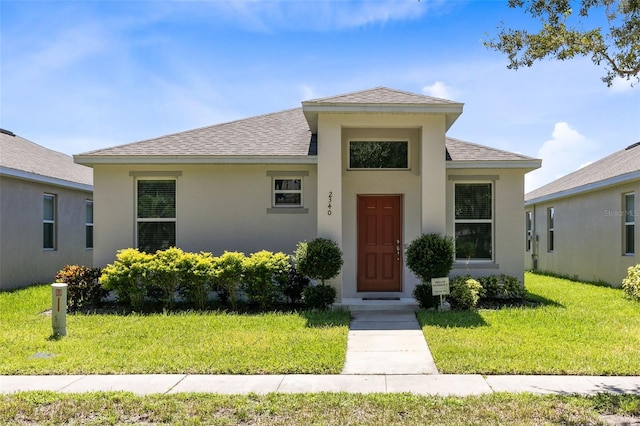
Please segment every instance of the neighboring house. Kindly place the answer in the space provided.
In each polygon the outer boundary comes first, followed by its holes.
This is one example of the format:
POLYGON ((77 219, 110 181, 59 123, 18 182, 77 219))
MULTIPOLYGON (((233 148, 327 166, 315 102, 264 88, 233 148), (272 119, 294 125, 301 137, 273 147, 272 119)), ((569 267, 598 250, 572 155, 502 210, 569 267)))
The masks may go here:
POLYGON ((26 286, 36 283, 54 283, 56 273, 66 264, 77 264, 91 266, 93 262, 93 222, 92 169, 76 164, 70 156, 43 147, 5 130, 0 131, 0 289, 4 290, 26 286))
POLYGON ((525 233, 528 237, 525 246, 527 268, 573 277, 589 281, 603 281, 619 287, 629 268, 640 262, 637 252, 640 248, 640 231, 636 224, 640 215, 640 202, 637 197, 640 193, 640 141, 529 193, 525 197, 525 233))
POLYGON ((385 88, 375 89, 302 102, 302 107, 77 155, 75 162, 93 167, 96 228, 95 266, 102 266, 113 261, 117 250, 131 246, 150 251, 174 245, 189 251, 242 251, 247 254, 263 249, 292 253, 297 243, 318 236, 336 240, 345 255, 341 274, 332 281, 341 301, 384 298, 410 299, 418 280, 405 266, 404 247, 423 233, 437 232, 458 237, 458 256, 452 275, 465 274, 481 275, 505 273, 523 279, 524 174, 540 166, 536 159, 446 137, 447 131, 463 111, 463 104, 385 88))

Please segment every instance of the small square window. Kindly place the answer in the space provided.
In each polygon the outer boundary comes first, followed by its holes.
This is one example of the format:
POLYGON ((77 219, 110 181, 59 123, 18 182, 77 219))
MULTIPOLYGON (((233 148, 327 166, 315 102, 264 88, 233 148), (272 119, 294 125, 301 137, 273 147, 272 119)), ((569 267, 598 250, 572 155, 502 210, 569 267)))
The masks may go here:
POLYGON ((277 177, 273 179, 273 207, 303 207, 303 201, 302 192, 303 182, 302 178, 281 178, 277 177))

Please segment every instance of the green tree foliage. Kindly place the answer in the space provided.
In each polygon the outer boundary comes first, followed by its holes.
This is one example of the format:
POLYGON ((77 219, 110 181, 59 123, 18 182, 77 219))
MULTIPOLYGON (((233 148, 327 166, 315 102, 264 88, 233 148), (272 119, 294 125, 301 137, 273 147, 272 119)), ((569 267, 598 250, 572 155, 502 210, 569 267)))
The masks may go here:
POLYGON ((616 77, 640 82, 640 0, 582 0, 578 3, 567 0, 508 0, 510 8, 524 8, 527 14, 541 22, 537 32, 521 29, 505 28, 504 24, 499 25, 497 38, 483 42, 487 47, 507 54, 510 62, 507 68, 514 69, 531 66, 534 62, 548 57, 560 60, 565 60, 581 56, 590 57, 595 65, 605 64, 606 73, 602 80, 610 87, 616 77), (604 17, 607 25, 600 27, 600 17, 604 17))
POLYGON ((453 265, 453 259, 454 251, 452 238, 447 236, 442 236, 437 233, 424 234, 411 242, 407 248, 406 253, 406 258, 407 266, 419 277, 423 284, 430 284, 431 278, 447 277, 453 265))
POLYGON ((325 285, 325 280, 331 279, 338 275, 343 264, 342 252, 336 243, 330 239, 322 238, 317 238, 309 242, 300 242, 297 246, 294 255, 294 262, 296 267, 299 272, 311 278, 321 280, 322 285, 325 285))

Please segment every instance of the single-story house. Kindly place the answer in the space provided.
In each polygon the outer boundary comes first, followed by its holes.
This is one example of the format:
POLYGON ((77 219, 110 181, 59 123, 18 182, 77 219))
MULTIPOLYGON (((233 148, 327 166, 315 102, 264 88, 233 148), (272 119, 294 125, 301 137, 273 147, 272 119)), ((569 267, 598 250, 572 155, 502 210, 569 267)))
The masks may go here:
POLYGON ((0 131, 0 290, 23 287, 36 283, 54 283, 56 273, 66 264, 92 265, 93 260, 93 201, 92 188, 93 174, 91 168, 74 163, 72 157, 43 147, 1 128, 0 131))
POLYGON ((630 266, 640 263, 637 253, 640 230, 636 225, 640 212, 635 196, 640 192, 640 141, 526 194, 525 203, 526 267, 589 281, 603 281, 619 287, 630 266))
POLYGON ((301 107, 76 155, 75 162, 94 168, 95 234, 94 264, 99 267, 113 261, 117 249, 137 247, 148 252, 174 245, 189 251, 242 251, 247 254, 263 249, 292 253, 298 242, 324 236, 337 242, 344 253, 344 265, 339 276, 329 282, 337 288, 340 302, 391 297, 409 302, 418 280, 404 264, 405 246, 423 233, 436 232, 457 237, 457 259, 451 275, 466 274, 480 275, 506 273, 523 279, 524 174, 540 166, 540 160, 447 137, 446 133, 461 114, 464 104, 382 87, 362 91, 302 102, 301 107))

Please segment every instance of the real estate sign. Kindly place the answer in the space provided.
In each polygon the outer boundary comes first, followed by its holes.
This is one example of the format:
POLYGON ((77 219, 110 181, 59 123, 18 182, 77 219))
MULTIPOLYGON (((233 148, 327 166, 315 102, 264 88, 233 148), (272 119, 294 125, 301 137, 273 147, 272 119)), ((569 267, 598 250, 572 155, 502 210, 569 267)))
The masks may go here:
POLYGON ((447 277, 440 278, 434 278, 431 280, 432 288, 432 295, 436 296, 449 295, 450 291, 449 278, 447 277))

